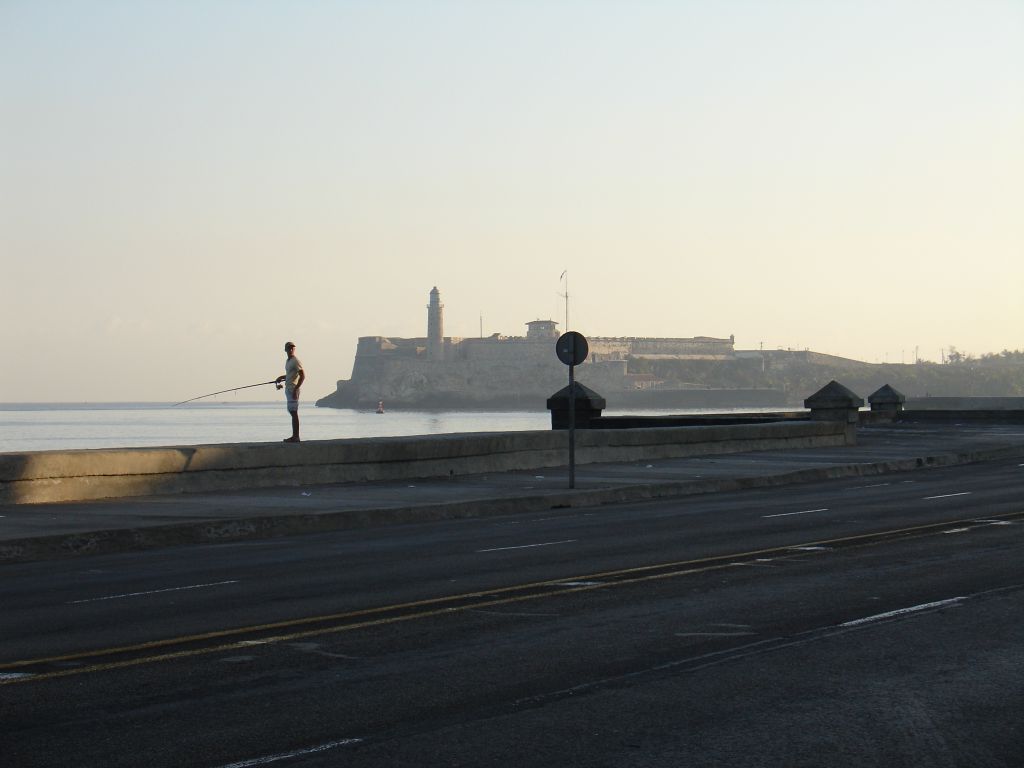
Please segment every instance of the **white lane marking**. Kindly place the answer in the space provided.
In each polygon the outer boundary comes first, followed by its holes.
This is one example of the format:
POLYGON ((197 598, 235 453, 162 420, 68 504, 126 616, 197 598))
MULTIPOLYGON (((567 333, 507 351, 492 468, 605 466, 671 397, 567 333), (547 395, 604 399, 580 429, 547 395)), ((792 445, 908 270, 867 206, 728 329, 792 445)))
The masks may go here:
POLYGON ((967 532, 972 529, 965 527, 950 529, 941 532, 944 534, 954 534, 958 533, 967 532))
POLYGON ((0 673, 0 681, 21 679, 34 676, 32 673, 0 673))
POLYGON ((155 590, 106 596, 102 597, 71 601, 65 604, 77 604, 118 599, 179 591, 198 589, 230 584, 238 583, 237 580, 226 581, 155 590))
POLYGON ((773 514, 772 515, 762 516, 762 519, 774 518, 778 517, 798 515, 829 511, 828 508, 823 508, 819 509, 815 509, 793 512, 773 514))
POLYGON ((603 583, 599 581, 569 581, 567 582, 559 582, 550 586, 555 587, 563 587, 570 586, 568 587, 583 586, 595 586, 603 583))
POLYGON ((237 762, 222 766, 219 768, 249 768, 302 756, 324 752, 339 747, 361 743, 363 739, 351 738, 334 741, 308 748, 237 762))
POLYGON ((956 493, 924 497, 923 500, 930 500, 947 498, 961 496, 965 495, 969 495, 973 492, 960 492, 956 493))
POLYGON ((831 551, 831 548, 826 546, 796 546, 794 547, 789 547, 786 549, 797 551, 831 551))
POLYGON ((496 548, 477 550, 477 553, 484 553, 529 548, 541 547, 575 542, 578 540, 562 540, 560 541, 548 542, 535 544, 496 548))
POLYGON ((856 626, 912 613, 956 604, 966 599, 965 597, 956 597, 954 598, 922 604, 906 608, 898 609, 875 615, 842 623, 840 626, 845 627, 856 626))
POLYGON ((546 521, 565 521, 573 518, 591 516, 593 513, 577 513, 575 514, 569 514, 554 516, 533 518, 525 521, 515 520, 494 522, 493 526, 512 525, 518 525, 526 523, 532 523, 546 521))
POLYGON ((740 631, 738 632, 704 632, 682 633, 674 633, 676 637, 735 637, 756 635, 756 632, 746 632, 740 631))
POLYGON ((877 484, 861 486, 853 487, 847 490, 853 490, 868 489, 882 487, 886 487, 890 485, 890 483, 880 483, 882 484, 877 484))

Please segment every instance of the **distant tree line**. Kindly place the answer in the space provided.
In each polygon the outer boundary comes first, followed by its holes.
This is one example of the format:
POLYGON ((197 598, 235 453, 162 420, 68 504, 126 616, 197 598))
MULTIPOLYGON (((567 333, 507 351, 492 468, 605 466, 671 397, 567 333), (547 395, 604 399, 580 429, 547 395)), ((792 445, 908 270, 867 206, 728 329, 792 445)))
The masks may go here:
POLYGON ((969 353, 959 351, 951 345, 945 359, 945 364, 956 365, 971 364, 969 363, 1019 365, 1024 364, 1024 350, 1004 350, 998 353, 986 353, 977 358, 969 353))
POLYGON ((887 383, 909 397, 938 396, 1024 396, 1024 351, 1006 351, 974 358, 951 347, 945 364, 923 361, 913 364, 852 364, 834 365, 819 361, 779 360, 768 354, 763 361, 747 359, 724 361, 631 359, 628 364, 629 372, 653 375, 666 388, 706 387, 713 388, 761 387, 783 390, 794 404, 800 405, 803 399, 834 379, 847 386, 863 398, 887 383))

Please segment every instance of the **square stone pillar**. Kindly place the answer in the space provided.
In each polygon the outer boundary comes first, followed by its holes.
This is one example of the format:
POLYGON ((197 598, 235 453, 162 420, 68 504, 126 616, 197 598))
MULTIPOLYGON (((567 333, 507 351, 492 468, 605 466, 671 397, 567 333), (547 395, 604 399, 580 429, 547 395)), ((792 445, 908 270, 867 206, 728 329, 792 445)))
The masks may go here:
POLYGON ((867 397, 873 415, 877 413, 880 420, 897 421, 904 407, 905 396, 887 384, 867 397))
MULTIPOLYGON (((578 429, 585 429, 590 427, 591 420, 600 417, 606 406, 606 400, 602 396, 578 382, 574 382, 575 419, 574 426, 578 429)), ((569 429, 570 393, 570 388, 567 386, 551 396, 546 402, 547 408, 551 411, 552 429, 569 429)))
POLYGON ((804 401, 804 406, 810 410, 810 419, 815 420, 839 421, 846 424, 847 440, 849 444, 856 444, 856 429, 859 419, 859 409, 864 403, 863 399, 844 386, 833 380, 819 391, 813 394, 804 401))

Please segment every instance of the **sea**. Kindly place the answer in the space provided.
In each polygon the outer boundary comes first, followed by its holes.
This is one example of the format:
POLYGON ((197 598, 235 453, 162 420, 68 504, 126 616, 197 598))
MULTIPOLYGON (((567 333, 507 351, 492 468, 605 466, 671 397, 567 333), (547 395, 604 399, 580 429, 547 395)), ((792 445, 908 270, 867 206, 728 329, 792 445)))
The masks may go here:
MULTIPOLYGON (((178 405, 155 403, 76 403, 0 404, 0 453, 55 450, 195 445, 252 442, 277 442, 291 435, 290 418, 282 402, 218 402, 178 405)), ((306 405, 300 406, 301 434, 304 441, 356 438, 551 429, 549 411, 435 411, 389 410, 380 415, 373 410, 334 409, 306 405)), ((760 410, 750 409, 690 409, 685 413, 720 413, 760 410)), ((683 412, 657 410, 608 412, 604 415, 679 413, 683 412)))

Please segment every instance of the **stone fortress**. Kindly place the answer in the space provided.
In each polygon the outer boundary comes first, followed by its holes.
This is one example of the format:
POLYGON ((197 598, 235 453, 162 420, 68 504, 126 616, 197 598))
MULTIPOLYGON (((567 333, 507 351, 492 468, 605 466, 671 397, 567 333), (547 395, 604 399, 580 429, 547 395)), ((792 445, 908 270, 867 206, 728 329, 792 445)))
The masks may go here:
MULTIPOLYGON (((444 308, 437 286, 429 294, 426 337, 410 338, 360 337, 351 379, 338 382, 337 391, 317 402, 317 406, 367 408, 383 401, 386 406, 433 408, 485 408, 526 410, 543 409, 547 397, 567 384, 568 369, 555 356, 555 343, 560 333, 554 320, 527 321, 527 334, 516 338, 499 334, 477 338, 459 338, 444 336, 444 308)), ((629 402, 646 391, 649 399, 663 384, 650 373, 629 373, 630 361, 735 361, 734 337, 648 338, 588 337, 590 356, 575 371, 577 381, 607 397, 610 407, 653 404, 629 402)), ((781 403, 777 392, 772 402, 736 402, 737 406, 781 403)), ((706 390, 670 390, 678 395, 706 390)))

